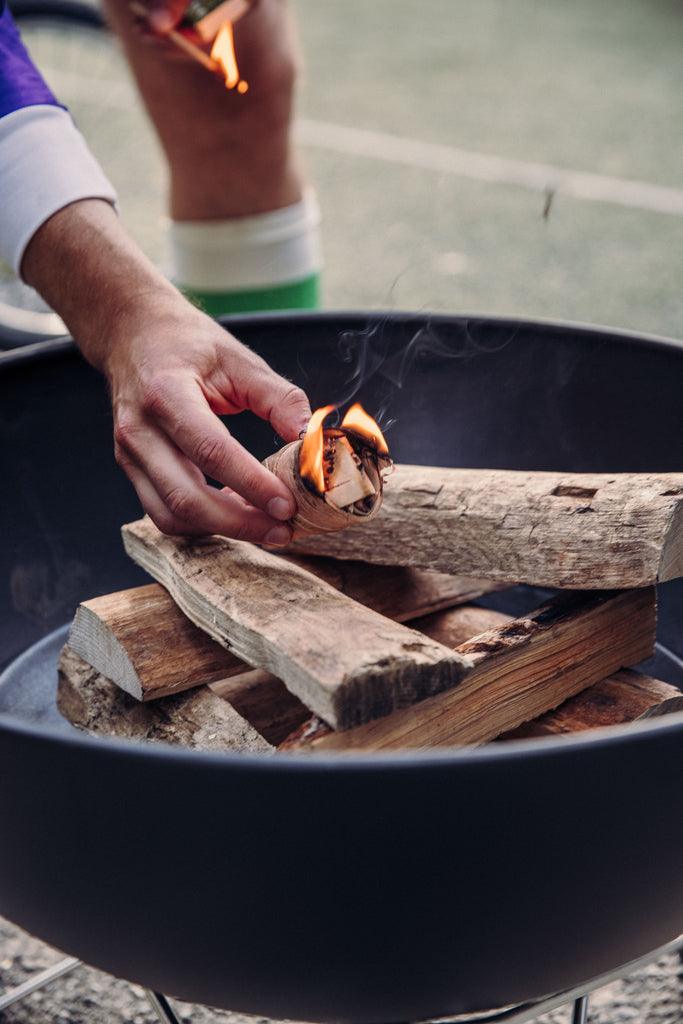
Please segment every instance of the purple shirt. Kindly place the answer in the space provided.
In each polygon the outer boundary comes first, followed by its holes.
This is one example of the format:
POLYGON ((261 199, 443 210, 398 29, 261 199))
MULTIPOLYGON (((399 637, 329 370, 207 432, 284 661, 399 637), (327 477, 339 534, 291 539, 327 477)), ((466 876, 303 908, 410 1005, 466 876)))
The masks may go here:
POLYGON ((41 104, 59 106, 53 94, 33 64, 21 40, 18 30, 7 6, 6 0, 0 0, 0 118, 21 108, 41 104))

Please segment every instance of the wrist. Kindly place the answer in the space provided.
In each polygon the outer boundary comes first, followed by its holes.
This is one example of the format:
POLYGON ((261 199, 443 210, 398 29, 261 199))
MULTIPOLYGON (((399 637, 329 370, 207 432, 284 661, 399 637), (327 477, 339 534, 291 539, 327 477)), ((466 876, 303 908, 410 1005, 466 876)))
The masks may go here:
POLYGON ((182 297, 148 260, 128 235, 110 204, 97 200, 83 200, 60 210, 41 226, 31 240, 26 250, 22 267, 25 280, 34 287, 63 319, 86 358, 97 368, 106 373, 114 347, 123 345, 129 332, 149 318, 153 309, 184 303, 182 297))

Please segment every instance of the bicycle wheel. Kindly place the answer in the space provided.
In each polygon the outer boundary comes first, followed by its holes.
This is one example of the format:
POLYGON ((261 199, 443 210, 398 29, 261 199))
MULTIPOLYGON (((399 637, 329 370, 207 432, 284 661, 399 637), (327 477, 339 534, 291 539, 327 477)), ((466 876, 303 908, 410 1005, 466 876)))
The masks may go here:
MULTIPOLYGON (((80 0, 10 0, 10 6, 31 56, 60 102, 68 108, 117 190, 122 213, 133 227, 132 232, 148 255, 157 263, 162 258, 164 171, 160 151, 141 106, 125 60, 114 37, 108 32, 101 14, 95 6, 80 0)), ((25 344, 66 333, 64 325, 35 292, 22 283, 8 268, 0 266, 0 348, 25 344)))

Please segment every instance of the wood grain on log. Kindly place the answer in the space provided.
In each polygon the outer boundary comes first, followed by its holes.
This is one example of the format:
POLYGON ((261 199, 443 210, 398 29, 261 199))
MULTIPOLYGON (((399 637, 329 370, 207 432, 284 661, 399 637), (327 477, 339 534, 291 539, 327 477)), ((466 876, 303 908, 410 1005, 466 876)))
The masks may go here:
MULTIPOLYGON (((139 700, 151 700, 245 672, 248 666, 191 622, 163 587, 155 583, 87 600, 78 607, 68 640, 69 647, 104 675, 139 700)), ((295 556, 288 560, 308 570, 341 592, 389 618, 404 622, 436 610, 469 601, 495 588, 495 584, 401 567, 366 566, 358 563, 295 556)))
POLYGON ((631 670, 622 670, 603 680, 570 699, 554 710, 499 737, 500 741, 570 734, 603 727, 629 723, 648 717, 653 717, 683 710, 683 693, 672 685, 631 670))
POLYGON ((552 600, 528 617, 509 622, 459 645, 454 651, 469 663, 469 671, 456 687, 393 714, 345 732, 331 732, 321 723, 309 719, 280 749, 344 750, 373 751, 483 743, 534 718, 625 666, 639 662, 653 653, 656 623, 655 591, 651 588, 619 593, 569 594, 552 600))
POLYGON ((83 602, 77 609, 68 640, 70 649, 136 699, 148 701, 196 687, 244 670, 244 664, 196 627, 179 609, 168 593, 157 583, 99 597, 83 602))
POLYGON ((263 670, 255 669, 209 685, 208 689, 225 700, 271 744, 277 746, 310 717, 310 711, 298 698, 287 689, 280 679, 263 670))
POLYGON ((613 589, 646 586, 683 575, 683 474, 577 474, 488 470, 466 470, 400 465, 386 482, 383 509, 373 521, 354 526, 340 533, 312 535, 294 543, 291 550, 374 563, 404 565, 507 582, 523 582, 543 586, 583 589, 613 589))
POLYGON ((455 685, 469 667, 465 658, 419 633, 363 607, 299 566, 247 543, 217 538, 191 540, 166 537, 147 519, 123 527, 124 546, 129 555, 167 588, 181 609, 197 625, 247 663, 272 672, 315 713, 335 728, 348 728, 455 685))
POLYGON ((272 751, 272 746, 226 701, 206 688, 169 696, 161 701, 143 704, 116 686, 66 646, 62 652, 59 666, 58 707, 63 716, 74 725, 88 732, 118 737, 183 745, 194 749, 253 752, 272 751))
MULTIPOLYGON (((252 670, 209 685, 210 689, 229 701, 237 711, 271 743, 277 746, 311 718, 310 711, 301 701, 288 691, 281 681, 269 673, 259 670, 252 670)), ((417 619, 413 627, 448 646, 456 646, 475 635, 500 625, 511 618, 498 612, 474 606, 464 606, 417 619)))

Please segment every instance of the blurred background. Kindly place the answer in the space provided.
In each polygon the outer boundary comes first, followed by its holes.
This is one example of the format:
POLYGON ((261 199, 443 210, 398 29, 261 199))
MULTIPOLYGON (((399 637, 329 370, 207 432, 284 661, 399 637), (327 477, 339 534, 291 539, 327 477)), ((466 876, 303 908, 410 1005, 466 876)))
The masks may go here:
MULTIPOLYGON (((683 337, 683 10, 677 0, 477 0, 419 0, 291 0, 299 25, 305 69, 299 104, 299 138, 323 208, 326 267, 324 294, 327 307, 401 308, 539 316, 591 322, 678 337, 683 337)), ((30 20, 21 26, 32 54, 59 96, 66 102, 120 192, 123 218, 145 249, 157 262, 164 262, 164 173, 159 153, 113 40, 101 31, 30 20)))

